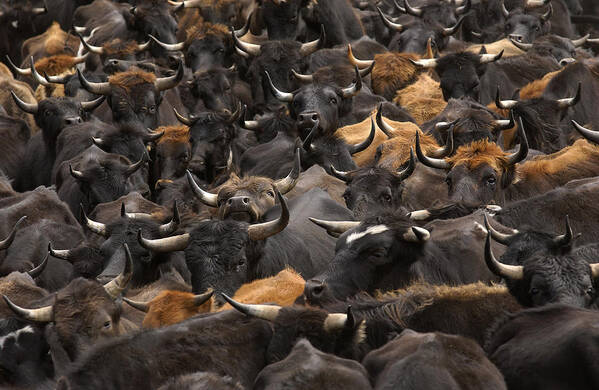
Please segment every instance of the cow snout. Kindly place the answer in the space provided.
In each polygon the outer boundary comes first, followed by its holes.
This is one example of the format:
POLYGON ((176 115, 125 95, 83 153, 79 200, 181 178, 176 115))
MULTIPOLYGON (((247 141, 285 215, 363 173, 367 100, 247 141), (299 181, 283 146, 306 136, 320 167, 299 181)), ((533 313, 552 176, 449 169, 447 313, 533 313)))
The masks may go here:
POLYGON ((77 116, 75 117, 69 117, 65 118, 65 124, 70 125, 81 123, 82 123, 82 121, 81 117, 77 116))
POLYGON ((510 33, 509 38, 513 40, 521 43, 524 42, 524 36, 519 34, 511 34, 510 33))
POLYGON ((568 65, 569 64, 576 62, 577 61, 573 58, 564 58, 560 60, 560 66, 563 67, 568 65))
POLYGON ((320 115, 316 112, 313 111, 309 112, 304 112, 299 114, 298 117, 298 121, 300 126, 305 127, 313 127, 316 123, 320 121, 320 115))
POLYGON ((311 279, 306 282, 305 287, 305 293, 306 299, 310 302, 318 302, 321 297, 322 297, 326 287, 322 281, 311 279))
POLYGON ((245 208, 249 205, 250 201, 250 198, 246 196, 240 196, 236 197, 233 197, 228 199, 227 203, 230 207, 235 209, 240 208, 245 208))

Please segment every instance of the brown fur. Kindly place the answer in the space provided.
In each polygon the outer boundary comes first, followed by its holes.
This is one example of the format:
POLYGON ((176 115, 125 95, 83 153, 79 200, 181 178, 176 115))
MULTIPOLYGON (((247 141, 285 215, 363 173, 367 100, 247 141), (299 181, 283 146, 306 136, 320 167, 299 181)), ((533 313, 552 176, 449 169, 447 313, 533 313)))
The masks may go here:
POLYGON ((41 74, 46 73, 51 76, 59 75, 67 71, 72 70, 76 66, 77 62, 75 57, 68 55, 57 55, 49 57, 42 58, 35 63, 35 67, 37 71, 41 74))
POLYGON ((439 114, 446 107, 447 103, 444 99, 439 81, 434 80, 428 75, 423 73, 419 75, 417 80, 413 83, 400 90, 398 90, 393 102, 406 109, 419 125, 430 120, 439 114))
POLYGON ((199 12, 199 9, 195 8, 188 8, 181 11, 183 14, 179 18, 178 22, 177 41, 179 42, 187 40, 187 30, 194 26, 202 24, 204 21, 199 12))
POLYGON ((0 63, 0 77, 4 77, 13 78, 13 75, 11 71, 4 63, 0 63))
POLYGON ((33 115, 26 113, 19 108, 14 101, 10 93, 11 89, 22 101, 29 103, 35 103, 36 101, 34 94, 30 86, 24 82, 15 80, 11 77, 9 78, 0 76, 0 104, 6 111, 8 116, 18 118, 23 120, 27 123, 33 134, 40 130, 39 129, 35 122, 33 115))
POLYGON ((199 306, 195 305, 193 299, 195 294, 187 292, 175 291, 166 290, 160 293, 150 302, 150 306, 142 324, 143 328, 157 328, 173 324, 178 323, 197 314, 208 312, 211 310, 214 298, 210 298, 207 302, 199 306))
MULTIPOLYGON (((0 279, 0 294, 6 296, 14 303, 22 307, 29 307, 30 302, 40 299, 48 294, 44 289, 37 287, 31 277, 27 273, 13 272, 10 274, 0 279)), ((0 318, 5 318, 15 316, 11 309, 7 306, 3 298, 0 302, 0 318)))
POLYGON ((505 152, 495 143, 485 139, 472 142, 471 144, 461 146, 454 155, 446 159, 452 166, 466 165, 469 170, 473 170, 479 166, 486 164, 494 168, 496 172, 502 172, 503 168, 507 168, 508 162, 507 156, 510 155, 505 152))
POLYGON ((155 129, 155 132, 159 133, 163 131, 165 132, 163 136, 158 140, 157 144, 170 143, 188 143, 190 140, 190 136, 189 127, 182 125, 177 125, 173 126, 162 126, 155 129))
POLYGON ((130 91, 134 86, 146 83, 154 84, 156 77, 153 73, 146 72, 136 67, 133 67, 128 70, 129 71, 117 73, 109 77, 108 80, 111 85, 118 86, 130 91))
POLYGON ((373 92, 384 97, 389 100, 392 100, 396 93, 396 91, 405 87, 414 81, 422 71, 410 62, 410 60, 417 60, 421 58, 415 54, 399 53, 384 53, 375 55, 374 59, 376 62, 371 75, 371 81, 373 92))
POLYGON ((103 44, 102 47, 104 51, 103 55, 108 58, 119 58, 128 56, 133 55, 138 52, 138 44, 135 40, 124 41, 119 38, 116 38, 112 40, 103 44))
POLYGON ((42 34, 30 38, 23 42, 21 51, 22 55, 22 58, 28 58, 33 55, 35 59, 49 56, 62 54, 73 55, 77 52, 80 42, 76 36, 68 34, 62 30, 58 22, 53 22, 51 26, 42 34))
POLYGON ((396 170, 401 167, 404 163, 408 161, 410 154, 410 149, 413 149, 415 144, 415 135, 417 131, 420 135, 421 147, 425 154, 437 149, 440 147, 432 136, 425 134, 414 124, 410 122, 397 122, 386 119, 386 122, 396 129, 396 137, 384 142, 381 147, 382 151, 378 165, 392 170, 396 170))
POLYGON ((498 53, 502 50, 504 50, 503 58, 525 54, 525 52, 516 47, 510 40, 504 38, 498 41, 490 43, 480 44, 470 46, 465 50, 478 54, 483 46, 485 47, 488 53, 498 53))
POLYGON ((229 30, 226 25, 220 24, 214 24, 206 21, 202 21, 201 23, 193 25, 186 30, 186 37, 185 41, 187 48, 195 40, 203 39, 209 36, 214 36, 226 41, 232 40, 231 35, 229 30))

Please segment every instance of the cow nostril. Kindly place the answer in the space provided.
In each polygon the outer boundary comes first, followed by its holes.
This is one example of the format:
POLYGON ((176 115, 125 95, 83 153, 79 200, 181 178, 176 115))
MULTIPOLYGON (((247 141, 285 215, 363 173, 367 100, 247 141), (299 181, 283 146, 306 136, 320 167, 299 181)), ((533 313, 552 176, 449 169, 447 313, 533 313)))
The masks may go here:
POLYGON ((311 118, 312 118, 313 121, 316 121, 318 119, 318 115, 317 114, 313 114, 311 118))
POLYGON ((249 199, 248 197, 244 197, 243 199, 242 197, 242 201, 244 204, 248 204, 249 203, 249 199))
POLYGON ((230 205, 231 205, 233 200, 231 199, 233 198, 231 198, 227 200, 227 204, 230 205))

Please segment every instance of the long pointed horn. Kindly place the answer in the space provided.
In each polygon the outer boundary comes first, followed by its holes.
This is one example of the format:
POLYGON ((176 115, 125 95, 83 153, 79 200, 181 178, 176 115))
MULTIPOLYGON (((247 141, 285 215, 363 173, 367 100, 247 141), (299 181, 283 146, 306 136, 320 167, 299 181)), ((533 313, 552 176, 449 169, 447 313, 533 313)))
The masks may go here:
POLYGON ((433 158, 443 158, 449 156, 453 152, 454 144, 454 138, 453 134, 454 130, 453 126, 448 129, 446 142, 444 146, 433 151, 429 152, 429 156, 433 158))
POLYGON ((6 55, 5 58, 7 59, 8 63, 13 70, 17 73, 21 75, 23 75, 30 76, 32 72, 31 69, 26 69, 17 67, 12 61, 8 55, 6 55))
POLYGON ((155 86, 158 91, 162 91, 167 90, 173 88, 179 84, 183 77, 184 73, 183 62, 179 60, 177 72, 175 75, 156 79, 154 83, 155 86))
POLYGON ((436 68, 437 64, 437 59, 432 58, 434 59, 423 59, 415 61, 411 59, 409 59, 412 64, 420 68, 425 68, 432 69, 436 68))
POLYGON ((568 214, 567 216, 566 214, 565 220, 566 230, 565 234, 556 236, 553 240, 554 244, 560 247, 570 245, 574 237, 568 214))
POLYGON ((396 23, 395 23, 386 17, 379 7, 377 6, 376 8, 384 24, 390 29, 394 31, 400 32, 404 30, 404 26, 402 24, 396 23))
POLYGON ((32 76, 35 81, 39 84, 45 86, 47 86, 51 84, 43 77, 38 73, 36 69, 35 69, 33 56, 31 56, 30 59, 30 68, 32 72, 32 76))
POLYGON ((505 50, 501 50, 499 53, 495 54, 482 54, 479 56, 479 60, 480 64, 484 64, 497 61, 498 60, 503 56, 505 50))
POLYGON ((346 324, 348 320, 348 315, 343 313, 331 313, 327 315, 323 324, 323 328, 325 332, 332 332, 338 330, 344 329, 346 324))
POLYGON ((44 323, 53 321, 54 317, 53 312, 53 305, 35 309, 26 309, 19 306, 13 303, 7 296, 3 295, 4 300, 10 309, 20 318, 36 322, 40 322, 44 323))
POLYGON ((257 44, 248 43, 241 40, 235 35, 235 31, 231 28, 231 34, 236 47, 240 49, 242 51, 254 57, 259 55, 261 50, 261 45, 257 44))
POLYGON ((291 69, 291 71, 294 77, 299 81, 306 84, 314 82, 313 81, 313 75, 307 75, 298 73, 293 69, 291 69))
POLYGON ((571 120, 571 122, 576 130, 586 139, 594 143, 595 143, 599 144, 599 131, 594 131, 586 128, 580 125, 580 124, 573 120, 571 120))
POLYGON ((409 4, 408 0, 404 0, 404 4, 406 12, 411 15, 414 16, 418 17, 422 17, 423 13, 423 11, 421 8, 413 7, 409 4))
POLYGON ((471 2, 470 0, 466 0, 464 4, 460 6, 455 9, 455 14, 458 15, 464 15, 468 13, 470 11, 471 7, 471 2))
POLYGON ((532 43, 523 43, 513 39, 514 38, 509 38, 510 42, 515 46, 521 50, 526 52, 527 51, 531 49, 532 49, 533 45, 532 43))
POLYGON ((278 233, 284 229, 289 224, 289 211, 287 203, 277 188, 275 191, 281 207, 281 214, 279 218, 275 220, 267 222, 249 225, 248 230, 248 235, 251 240, 256 241, 263 240, 278 233))
POLYGON ((399 4, 397 0, 393 0, 393 2, 397 10, 401 13, 406 14, 407 12, 405 8, 399 4))
POLYGON ((44 271, 48 263, 48 261, 50 253, 48 252, 45 257, 43 261, 37 266, 27 272, 31 277, 35 279, 37 277, 44 271))
POLYGON ((435 124, 435 128, 438 132, 442 132, 446 131, 455 125, 461 119, 459 118, 458 118, 451 122, 442 121, 435 124))
POLYGON ((323 46, 326 39, 326 37, 324 25, 321 24, 321 30, 319 38, 313 41, 302 44, 299 51, 300 55, 304 57, 308 56, 316 51, 323 46))
POLYGON ((170 44, 164 43, 159 40, 155 37, 149 33, 149 37, 160 46, 166 50, 169 51, 182 51, 185 47, 185 42, 179 42, 175 44, 170 44))
POLYGON ((516 125, 514 117, 514 113, 513 110, 510 110, 509 119, 507 120, 502 119, 500 120, 495 120, 490 123, 495 131, 502 131, 506 130, 511 129, 516 125))
POLYGON ((227 295, 221 292, 221 296, 234 308, 242 313, 252 317, 258 318, 269 321, 274 321, 282 307, 279 306, 272 305, 254 304, 244 304, 236 301, 231 298, 227 295))
POLYGON ((353 155, 363 151, 367 149, 372 143, 375 137, 376 132, 376 128, 374 120, 374 119, 371 115, 371 127, 370 132, 368 136, 365 140, 360 143, 353 145, 349 147, 349 151, 350 155, 353 155))
POLYGON ((330 170, 333 176, 347 183, 351 182, 353 175, 351 172, 344 171, 340 171, 336 170, 334 166, 330 164, 330 170))
POLYGON ((97 234, 101 235, 108 238, 108 234, 106 225, 102 223, 94 221, 88 218, 85 212, 82 204, 80 204, 80 209, 81 219, 82 219, 85 226, 91 231, 97 234))
POLYGON ((14 240, 17 231, 22 222, 27 219, 27 216, 22 216, 15 224, 9 234, 4 240, 0 241, 0 250, 6 249, 11 245, 14 240))
POLYGON ((213 194, 202 190, 200 186, 196 183, 190 171, 186 169, 186 176, 190 187, 195 196, 203 203, 208 206, 213 207, 218 207, 218 194, 213 194))
POLYGON ((414 172, 415 168, 415 160, 414 153, 412 148, 410 148, 410 157, 408 161, 408 165, 404 170, 400 171, 399 171, 395 174, 398 179, 402 181, 406 179, 414 172))
POLYGON ((485 244, 485 261, 490 271, 496 275, 509 280, 519 280, 523 279, 524 275, 523 266, 517 266, 505 264, 497 261, 492 252, 491 245, 491 234, 488 232, 485 244))
POLYGON ((36 114, 38 110, 38 106, 37 102, 35 103, 27 103, 23 101, 11 90, 11 94, 13 99, 18 107, 22 110, 30 114, 36 114))
POLYGON ((127 243, 123 244, 126 259, 124 268, 122 272, 116 277, 112 280, 103 286, 105 290, 113 299, 117 299, 120 295, 126 288, 133 275, 133 263, 131 254, 127 243))
POLYGON ((501 100, 500 97, 500 88, 498 84, 497 87, 495 100, 495 103, 496 107, 503 109, 511 109, 515 107, 518 103, 518 101, 516 100, 501 100))
POLYGON ((486 212, 483 215, 485 227, 490 234, 493 239, 494 240, 501 244, 508 246, 513 238, 516 236, 517 232, 513 234, 505 234, 498 231, 493 228, 490 224, 486 212))
POLYGON ((234 35, 238 37, 241 37, 247 34, 250 28, 251 20, 255 12, 255 10, 249 13, 244 25, 242 28, 238 30, 234 30, 234 35))
POLYGON ((389 139, 393 138, 394 136, 395 129, 392 127, 386 122, 384 120, 382 116, 382 107, 383 103, 380 103, 377 112, 376 117, 376 121, 378 126, 389 139))
POLYGON ((150 307, 149 303, 136 301, 123 297, 123 301, 125 302, 132 307, 136 309, 146 313, 149 311, 150 307))
POLYGON ((519 118, 519 127, 518 132, 520 136, 521 140, 518 151, 512 154, 507 156, 508 161, 508 166, 514 165, 522 161, 526 158, 528 153, 529 147, 522 120, 522 118, 519 118))
POLYGON ((194 295, 193 300, 194 305, 196 306, 200 306, 204 304, 206 302, 212 297, 214 293, 214 289, 210 289, 206 292, 201 294, 194 295))
POLYGON ((579 47, 585 44, 590 37, 590 34, 588 34, 584 36, 583 37, 576 40, 571 40, 572 44, 576 47, 579 47))
POLYGON ((180 218, 179 214, 176 199, 173 204, 173 216, 169 222, 160 226, 159 228, 159 232, 161 235, 165 235, 170 234, 177 230, 178 227, 180 223, 180 218))
POLYGON ((348 87, 342 89, 342 95, 344 98, 348 98, 354 96, 358 93, 359 93, 362 87, 362 81, 361 76, 359 70, 357 66, 354 67, 356 77, 356 81, 351 85, 348 87))
POLYGON ((126 178, 132 175, 143 166, 146 161, 146 153, 145 151, 139 161, 130 165, 124 170, 123 174, 126 178))
POLYGON ((416 135, 416 144, 415 142, 416 150, 416 154, 419 161, 425 165, 433 168, 444 169, 450 169, 451 165, 443 159, 430 158, 424 155, 423 151, 421 149, 419 132, 417 130, 416 135))
POLYGON ((100 106, 104 101, 106 97, 104 95, 92 101, 80 102, 81 107, 84 111, 91 112, 100 106))
POLYGON ((347 55, 349 60, 352 65, 357 66, 361 69, 366 68, 372 66, 375 61, 373 60, 360 60, 355 57, 354 57, 352 49, 351 44, 348 44, 348 53, 347 55))
POLYGON ((560 99, 557 100, 558 106, 561 109, 565 109, 569 107, 571 107, 575 105, 580 101, 581 95, 581 82, 578 83, 577 91, 574 97, 570 98, 566 98, 560 99))
POLYGON ((455 24, 454 26, 446 28, 443 28, 442 33, 443 36, 448 37, 454 35, 458 30, 461 26, 466 16, 461 16, 455 24))
POLYGON ((58 84, 66 84, 70 78, 71 74, 59 76, 51 76, 44 72, 44 77, 49 83, 58 84))
POLYGON ((553 8, 552 4, 549 4, 549 8, 547 12, 545 14, 541 15, 540 14, 540 18, 543 22, 547 22, 551 17, 553 12, 553 8))
POLYGON ((295 186, 298 180, 301 170, 300 149, 296 148, 295 152, 294 165, 291 171, 288 176, 275 182, 275 187, 282 193, 280 194, 285 194, 292 190, 295 186))
POLYGON ((542 7, 550 3, 552 1, 550 0, 527 0, 525 6, 525 8, 529 9, 542 7))
POLYGON ((87 51, 96 54, 100 54, 98 55, 104 54, 104 49, 103 47, 95 46, 88 44, 87 42, 80 33, 76 32, 76 34, 79 38, 83 46, 87 51))
POLYGON ((190 127, 194 125, 197 122, 198 118, 189 118, 182 115, 173 107, 173 110, 178 121, 185 125, 190 127))
POLYGON ((138 241, 143 248, 159 253, 165 253, 183 250, 187 247, 190 239, 189 233, 185 233, 180 235, 159 239, 147 239, 142 236, 141 228, 138 231, 138 241))
POLYGON ((323 220, 315 218, 309 217, 309 220, 313 223, 325 229, 330 232, 341 234, 356 227, 360 225, 360 221, 333 221, 323 220))
POLYGON ((599 263, 591 263, 589 265, 591 269, 591 274, 593 279, 598 279, 599 277, 599 263))
POLYGON ((292 93, 287 92, 283 92, 276 88, 273 83, 268 71, 264 71, 265 74, 268 80, 271 90, 273 94, 279 101, 284 102, 290 102, 294 99, 294 94, 292 93))
POLYGON ((109 82, 98 82, 100 83, 93 82, 89 82, 83 75, 79 69, 77 69, 77 74, 81 84, 83 88, 92 93, 99 95, 110 95, 111 91, 111 87, 109 82))
POLYGON ((510 14, 510 13, 505 6, 504 0, 501 0, 500 6, 501 4, 501 9, 503 16, 507 19, 509 18, 510 14))
POLYGON ((52 245, 50 241, 48 244, 48 251, 50 255, 56 258, 68 261, 72 260, 71 259, 71 251, 69 250, 56 250, 52 248, 52 245))

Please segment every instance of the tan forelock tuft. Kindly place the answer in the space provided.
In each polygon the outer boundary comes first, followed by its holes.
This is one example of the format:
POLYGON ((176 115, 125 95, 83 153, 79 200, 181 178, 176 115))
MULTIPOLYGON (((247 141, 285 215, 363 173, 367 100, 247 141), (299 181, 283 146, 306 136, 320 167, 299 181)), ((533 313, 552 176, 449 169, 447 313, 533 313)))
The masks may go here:
POLYGON ((129 90, 133 87, 137 85, 146 83, 153 84, 156 80, 156 76, 152 73, 146 72, 136 67, 131 67, 128 71, 117 73, 109 77, 108 80, 111 85, 119 86, 129 90))
POLYGON ((164 131, 164 135, 158 139, 157 145, 169 143, 188 143, 190 140, 190 136, 189 127, 182 125, 176 125, 174 126, 162 126, 155 129, 154 132, 160 133, 160 132, 164 131))
POLYGON ((231 38, 229 29, 225 25, 221 24, 215 24, 205 21, 201 22, 192 26, 186 30, 186 38, 185 42, 188 47, 195 40, 203 39, 209 36, 214 36, 230 42, 231 38))
POLYGON ((427 154, 440 147, 432 136, 424 133, 414 124, 410 122, 397 122, 386 119, 386 122, 396 129, 395 137, 382 143, 381 148, 382 151, 378 166, 393 170, 399 169, 402 165, 408 161, 410 154, 410 149, 415 147, 415 137, 416 131, 419 131, 421 147, 424 153, 427 154))
POLYGON ((46 73, 51 76, 59 75, 69 70, 73 71, 69 73, 74 73, 74 67, 76 66, 76 62, 75 57, 68 55, 60 54, 62 55, 57 55, 43 58, 37 61, 34 65, 37 71, 41 74, 46 73))
POLYGON ((421 72, 421 70, 411 63, 410 60, 420 60, 419 56, 414 54, 398 53, 385 53, 375 55, 374 59, 376 62, 371 74, 372 88, 375 93, 390 99, 394 97, 397 90, 403 88, 414 81, 421 72))
POLYGON ((138 52, 138 44, 135 40, 124 41, 119 38, 116 38, 112 40, 103 44, 102 47, 104 50, 104 56, 110 58, 115 58, 117 59, 126 56, 132 55, 138 52))
POLYGON ((508 165, 508 153, 504 152, 496 143, 484 139, 484 140, 473 141, 471 144, 460 146, 454 155, 446 159, 452 166, 464 165, 470 170, 474 169, 481 165, 486 164, 490 166, 498 172, 502 172, 508 165))
POLYGON ((416 121, 419 125, 432 119, 440 113, 446 107, 447 103, 444 99, 440 85, 438 81, 432 79, 429 75, 422 73, 415 82, 400 90, 398 90, 393 102, 405 109, 416 121))

